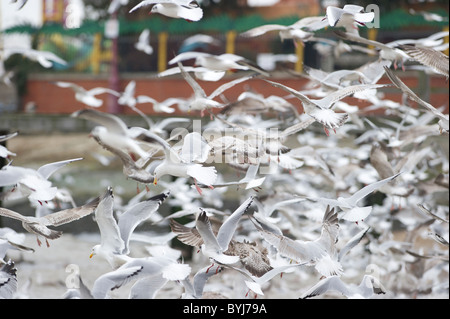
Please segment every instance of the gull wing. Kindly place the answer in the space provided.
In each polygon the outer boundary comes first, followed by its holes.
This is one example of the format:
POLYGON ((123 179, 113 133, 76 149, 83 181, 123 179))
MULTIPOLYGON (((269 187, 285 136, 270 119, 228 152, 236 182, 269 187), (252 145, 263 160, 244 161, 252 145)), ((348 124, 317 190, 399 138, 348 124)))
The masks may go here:
POLYGON ((415 60, 426 66, 428 66, 438 73, 444 75, 448 80, 449 74, 449 57, 443 53, 439 51, 435 50, 431 48, 414 46, 406 45, 401 45, 400 49, 404 50, 407 54, 415 60))
POLYGON ((243 214, 246 212, 253 202, 254 198, 255 197, 251 196, 234 211, 227 219, 222 225, 219 230, 217 236, 217 241, 220 246, 224 251, 228 249, 228 245, 232 238, 237 227, 239 221, 243 214))
POLYGON ((312 242, 302 242, 296 241, 284 236, 273 233, 264 229, 260 226, 254 223, 255 226, 266 241, 270 244, 276 248, 281 255, 292 259, 298 261, 308 261, 311 259, 308 255, 308 245, 312 242))
POLYGON ((201 213, 199 215, 196 222, 196 228, 203 240, 206 247, 210 250, 221 251, 222 249, 218 242, 216 237, 213 232, 212 229, 211 223, 206 213, 207 212, 200 208, 201 213))
POLYGON ((56 171, 64 166, 68 164, 76 161, 83 160, 83 158, 77 158, 73 159, 67 160, 46 164, 40 167, 37 171, 43 178, 47 179, 56 171))
POLYGON ((11 210, 4 208, 0 208, 0 216, 3 216, 25 222, 28 222, 28 218, 25 216, 21 215, 21 214, 11 210))
POLYGON ((303 103, 309 104, 313 104, 313 102, 306 96, 302 94, 296 90, 286 86, 280 83, 275 82, 268 80, 263 80, 265 81, 276 87, 280 88, 292 94, 296 97, 303 103))
POLYGON ((392 70, 387 67, 384 67, 386 74, 394 85, 404 93, 412 100, 416 102, 421 105, 437 117, 448 123, 449 119, 447 115, 447 118, 443 113, 439 111, 434 107, 420 98, 405 84, 396 76, 392 70))
POLYGON ((96 299, 105 299, 110 291, 121 287, 132 280, 139 275, 142 271, 144 267, 142 266, 133 266, 135 267, 122 268, 122 267, 108 273, 106 273, 97 278, 94 284, 91 292, 93 297, 96 299))
POLYGON ((91 109, 85 109, 78 111, 74 112, 71 116, 85 119, 91 121, 107 128, 111 132, 115 132, 119 134, 126 134, 128 128, 126 124, 118 117, 112 114, 106 113, 91 109))
POLYGON ((334 291, 339 292, 347 296, 352 294, 347 287, 338 276, 331 276, 326 278, 322 279, 315 285, 306 291, 300 298, 303 299, 310 298, 316 296, 321 295, 329 291, 334 291))
POLYGON ((342 88, 329 94, 323 98, 319 100, 313 100, 319 107, 327 109, 331 107, 334 103, 346 97, 358 92, 364 91, 370 89, 375 89, 385 87, 390 85, 380 84, 363 84, 361 85, 355 85, 342 88))
POLYGON ((334 30, 334 33, 340 37, 346 40, 348 40, 361 43, 366 45, 373 46, 377 47, 382 50, 392 50, 393 48, 389 46, 377 41, 371 40, 361 37, 358 35, 351 34, 347 32, 345 32, 338 30, 334 30))
POLYGON ((45 225, 48 226, 48 225, 57 226, 71 222, 82 218, 88 215, 93 213, 96 209, 100 201, 100 197, 98 197, 86 204, 79 207, 64 210, 54 213, 46 215, 40 218, 39 221, 45 225))
POLYGON ((126 255, 129 251, 129 243, 130 237, 135 228, 141 223, 148 219, 150 215, 157 211, 161 205, 170 194, 170 191, 154 196, 150 198, 145 201, 137 203, 131 207, 121 215, 118 219, 118 225, 120 233, 125 245, 124 252, 126 255))
POLYGON ((350 239, 346 244, 339 252, 338 257, 338 261, 341 261, 344 256, 354 247, 358 244, 367 233, 370 228, 371 227, 368 227, 359 232, 350 239))
POLYGON ((100 231, 101 239, 101 246, 111 250, 116 253, 121 254, 123 250, 125 245, 120 233, 120 231, 116 221, 113 215, 114 198, 112 188, 108 187, 107 191, 102 197, 98 206, 95 212, 95 217, 100 231))
POLYGON ((233 80, 222 85, 211 93, 208 97, 209 99, 213 99, 221 94, 225 91, 238 84, 246 81, 253 78, 259 74, 254 74, 252 75, 247 76, 236 78, 238 79, 233 80))
POLYGON ((391 181, 401 174, 401 172, 382 180, 375 182, 364 187, 358 191, 354 193, 351 197, 347 198, 346 201, 352 203, 349 205, 354 206, 362 199, 374 191, 378 189, 391 181))
POLYGON ((183 66, 179 61, 178 64, 180 70, 183 77, 191 87, 193 90, 196 97, 208 98, 204 90, 203 89, 194 79, 188 72, 186 72, 183 66))
POLYGON ((253 28, 242 33, 241 32, 241 36, 246 37, 256 37, 272 31, 278 31, 287 29, 289 27, 285 26, 276 24, 266 24, 268 25, 264 25, 253 28))
POLYGON ((178 239, 182 242, 187 245, 198 247, 200 247, 204 242, 202 237, 198 231, 194 226, 194 228, 186 227, 186 226, 179 223, 173 219, 170 219, 170 225, 172 232, 176 234, 178 239))

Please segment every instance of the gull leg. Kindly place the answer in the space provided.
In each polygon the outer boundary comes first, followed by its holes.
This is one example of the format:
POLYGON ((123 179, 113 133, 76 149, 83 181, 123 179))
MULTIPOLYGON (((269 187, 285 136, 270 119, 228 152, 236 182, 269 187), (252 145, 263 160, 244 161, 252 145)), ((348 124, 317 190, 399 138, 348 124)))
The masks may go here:
POLYGON ((202 191, 198 185, 197 182, 197 181, 194 177, 194 180, 195 186, 199 194, 202 195, 202 191))
POLYGON ((324 125, 324 130, 327 136, 328 138, 329 136, 329 131, 324 125))
POLYGON ((50 247, 49 243, 46 237, 45 242, 46 240, 46 246, 49 247, 50 247))
POLYGON ((41 241, 40 242, 39 237, 36 237, 39 248, 42 244, 41 241))
POLYGON ((206 273, 208 273, 210 269, 214 266, 214 264, 213 262, 211 266, 207 268, 206 273))

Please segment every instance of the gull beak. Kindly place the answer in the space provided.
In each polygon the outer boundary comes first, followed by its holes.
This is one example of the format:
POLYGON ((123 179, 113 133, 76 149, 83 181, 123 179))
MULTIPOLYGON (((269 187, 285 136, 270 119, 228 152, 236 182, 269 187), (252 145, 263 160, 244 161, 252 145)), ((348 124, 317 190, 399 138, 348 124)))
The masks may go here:
POLYGON ((157 179, 155 176, 153 183, 155 185, 157 185, 157 179))
POLYGON ((94 253, 91 253, 89 257, 90 258, 92 258, 94 255, 94 253))

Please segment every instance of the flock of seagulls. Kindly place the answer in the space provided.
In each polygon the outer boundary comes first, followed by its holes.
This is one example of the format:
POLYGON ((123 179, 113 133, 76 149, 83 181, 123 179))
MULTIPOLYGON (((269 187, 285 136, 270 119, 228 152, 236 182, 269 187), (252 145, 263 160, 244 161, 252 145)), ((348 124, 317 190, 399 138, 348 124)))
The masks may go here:
MULTIPOLYGON (((448 148, 449 120, 441 105, 432 105, 421 98, 401 80, 402 70, 421 65, 423 71, 435 73, 442 81, 448 80, 448 56, 442 53, 444 33, 421 40, 400 39, 386 44, 360 37, 359 30, 374 19, 374 14, 357 5, 346 5, 342 8, 328 6, 325 16, 303 18, 291 26, 265 25, 243 32, 243 37, 255 37, 276 30, 282 40, 291 39, 299 45, 309 42, 325 43, 314 34, 325 27, 338 40, 327 41, 330 46, 347 45, 346 50, 364 51, 368 44, 376 48, 366 64, 357 69, 328 72, 306 66, 302 77, 310 80, 306 87, 288 87, 270 73, 246 58, 232 54, 217 55, 184 50, 168 63, 177 66, 158 76, 180 75, 193 90, 193 98, 172 97, 170 101, 158 102, 150 96, 135 96, 136 83, 131 81, 122 93, 104 88, 86 89, 68 82, 55 82, 55 89, 73 89, 76 100, 85 106, 71 115, 75 119, 95 124, 89 136, 122 163, 123 178, 135 180, 139 193, 126 204, 118 208, 113 185, 102 189, 83 205, 77 206, 68 192, 53 185, 52 173, 74 162, 83 163, 82 157, 47 164, 37 169, 13 165, 15 153, 0 145, 0 156, 8 162, 0 171, 1 199, 27 198, 37 216, 26 216, 5 207, 0 207, 0 216, 20 221, 26 231, 40 238, 56 240, 65 234, 52 228, 84 218, 93 218, 98 226, 100 241, 92 247, 91 261, 106 260, 111 269, 91 282, 83 281, 83 271, 79 275, 79 288, 67 288, 63 298, 112 298, 116 290, 126 290, 128 298, 156 298, 165 287, 181 287, 179 298, 241 298, 278 296, 288 293, 296 298, 328 297, 377 298, 449 297, 448 240, 448 209, 449 167, 448 148), (148 127, 131 127, 118 115, 100 111, 100 94, 112 94, 142 117, 148 127), (199 81, 217 81, 232 70, 243 75, 221 86, 208 96, 199 81), (370 103, 367 109, 383 110, 385 116, 371 117, 347 101, 348 96, 370 103), (279 89, 279 95, 269 96, 251 89, 253 80, 279 89), (146 223, 160 232, 159 245, 152 244, 152 237, 134 230, 146 223), (149 256, 133 257, 133 241, 147 241, 149 256), (233 102, 227 98, 227 90, 242 82, 247 89, 233 102), (141 109, 146 104, 153 104, 153 111, 166 114, 165 120, 157 121, 141 109), (404 95, 401 102, 386 99, 384 89, 404 95), (178 108, 187 117, 168 117, 178 108), (303 113, 298 112, 292 100, 301 102, 303 113), (185 61, 193 59, 196 67, 184 66, 185 61), (161 207, 171 208, 169 214, 162 214, 161 207), (196 115, 203 125, 199 128, 194 122, 196 115), (61 210, 58 205, 73 206, 61 210)), ((6 258, 10 249, 32 254, 35 248, 23 246, 23 233, 0 227, 0 298, 15 298, 20 282, 16 279, 22 265, 6 258)), ((196 1, 183 0, 141 1, 129 13, 151 6, 150 12, 197 22, 204 16, 201 7, 196 1)), ((147 30, 140 35, 136 49, 152 54, 147 30)), ((0 136, 0 143, 15 138, 18 133, 0 136)), ((129 1, 113 1, 114 9, 129 1)), ((332 49, 322 53, 333 54, 338 51, 332 49)))

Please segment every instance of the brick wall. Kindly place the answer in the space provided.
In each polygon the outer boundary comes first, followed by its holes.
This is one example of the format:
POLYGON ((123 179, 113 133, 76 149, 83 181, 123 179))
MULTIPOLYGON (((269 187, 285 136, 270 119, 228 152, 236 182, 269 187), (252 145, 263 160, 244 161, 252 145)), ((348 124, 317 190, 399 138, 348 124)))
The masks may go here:
MULTIPOLYGON (((35 113, 46 114, 69 114, 87 106, 75 100, 73 90, 57 87, 53 82, 58 81, 73 82, 87 89, 99 86, 108 88, 108 79, 104 77, 98 77, 82 75, 35 75, 29 77, 27 93, 23 99, 23 106, 32 101, 36 106, 35 113)), ((154 78, 142 75, 124 75, 121 80, 120 84, 122 91, 132 79, 136 81, 136 95, 147 95, 161 102, 170 97, 176 97, 189 98, 193 93, 191 88, 183 78, 175 76, 166 78, 154 78)), ((249 89, 267 96, 272 95, 286 96, 285 92, 259 79, 252 79, 236 86, 225 92, 226 98, 230 101, 235 101, 244 90, 249 89)), ((448 114, 449 88, 448 84, 442 76, 431 76, 429 82, 431 86, 430 103, 436 107, 445 106, 448 114)), ((422 80, 418 79, 415 72, 408 72, 402 73, 401 71, 397 73, 405 83, 415 91, 419 96, 423 96, 422 80)), ((273 80, 299 90, 308 82, 304 79, 280 77, 273 80)), ((211 93, 222 84, 233 79, 233 75, 216 82, 199 82, 207 94, 211 93)), ((387 98, 400 102, 401 98, 400 91, 394 88, 383 89, 387 98)), ((142 104, 138 107, 147 114, 154 114, 151 104, 142 104)), ((107 112, 108 94, 98 96, 104 100, 103 105, 98 109, 107 112)), ((347 98, 348 102, 364 108, 367 104, 352 98, 347 98)), ((301 110, 301 104, 296 98, 289 101, 301 110)), ((390 83, 389 79, 383 77, 379 83, 390 83)), ((125 108, 124 114, 135 114, 132 110, 125 108)))

